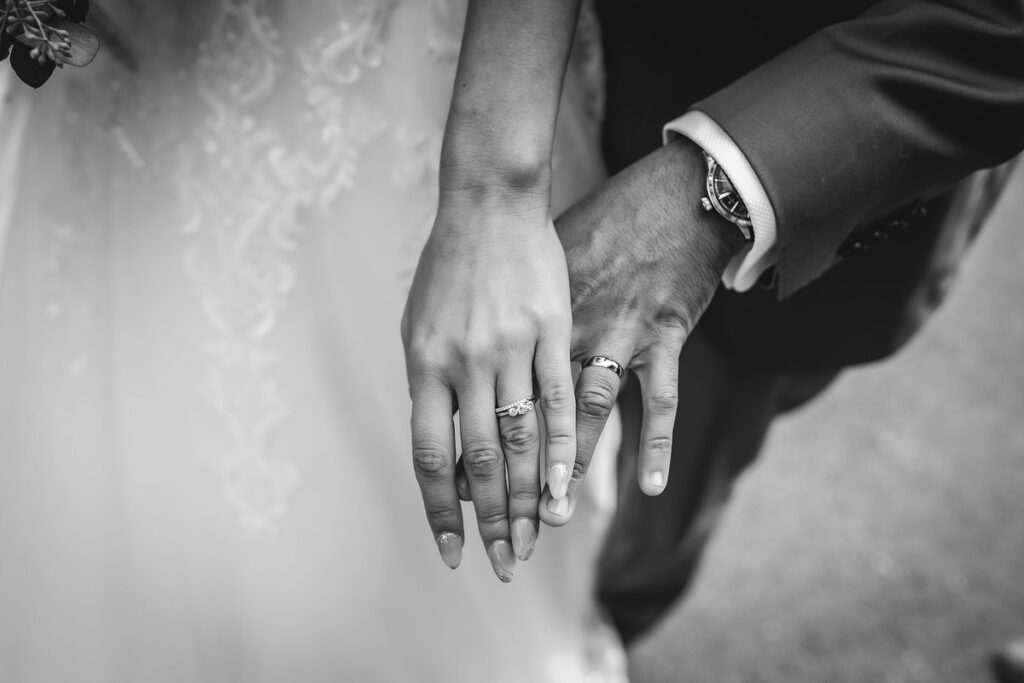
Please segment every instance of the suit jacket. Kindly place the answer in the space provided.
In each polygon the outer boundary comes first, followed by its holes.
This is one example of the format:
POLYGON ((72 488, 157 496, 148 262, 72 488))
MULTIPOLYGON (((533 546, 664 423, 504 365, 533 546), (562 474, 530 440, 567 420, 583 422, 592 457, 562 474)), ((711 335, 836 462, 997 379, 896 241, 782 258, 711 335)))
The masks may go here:
POLYGON ((612 173, 659 146, 662 125, 692 107, 704 111, 722 126, 746 155, 766 191, 776 215, 780 259, 761 287, 743 294, 719 291, 700 324, 720 350, 752 366, 787 371, 820 371, 881 358, 903 345, 940 301, 951 272, 1006 184, 1009 163, 1024 147, 1024 3, 1019 0, 892 0, 876 3, 863 0, 674 2, 653 0, 598 0, 607 70, 607 105, 602 147, 612 173))

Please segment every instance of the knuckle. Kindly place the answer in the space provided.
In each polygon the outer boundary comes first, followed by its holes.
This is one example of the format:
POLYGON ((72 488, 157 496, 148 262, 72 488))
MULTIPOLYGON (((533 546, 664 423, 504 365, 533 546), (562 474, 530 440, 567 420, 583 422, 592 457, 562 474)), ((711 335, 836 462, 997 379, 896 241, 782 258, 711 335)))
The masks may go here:
POLYGON ((507 525, 508 515, 505 507, 488 507, 482 509, 478 508, 477 512, 478 522, 482 527, 486 527, 490 526, 494 527, 507 525))
POLYGON ((514 349, 528 346, 532 348, 536 340, 536 335, 533 325, 519 319, 508 319, 499 329, 495 338, 503 349, 514 349))
POLYGON ((655 435, 647 439, 645 443, 645 449, 648 453, 659 457, 671 454, 672 446, 673 442, 671 436, 665 435, 655 435))
POLYGON ((478 365, 482 364, 495 356, 498 345, 495 337, 491 333, 482 331, 471 331, 466 334, 458 345, 458 355, 463 362, 478 365))
POLYGON ((539 491, 534 488, 515 488, 509 492, 510 500, 517 503, 536 504, 539 498, 539 491))
POLYGON ((545 389, 540 399, 541 408, 546 414, 561 413, 568 410, 572 407, 574 400, 573 394, 564 387, 559 385, 545 389))
POLYGON ((536 430, 526 425, 518 424, 504 426, 501 431, 501 438, 504 451, 508 454, 518 455, 530 453, 536 451, 539 446, 539 436, 536 430))
POLYGON ((566 432, 556 431, 549 426, 549 431, 546 437, 548 447, 562 447, 575 449, 576 443, 576 439, 574 434, 570 432, 566 432))
POLYGON ((413 462, 416 473, 419 477, 430 480, 442 479, 449 474, 451 470, 450 459, 444 449, 431 446, 414 446, 413 451, 413 462))
POLYGON ((426 513, 430 524, 435 530, 442 531, 458 531, 461 527, 461 520, 458 511, 454 508, 446 505, 438 504, 426 504, 426 513))
POLYGON ((647 409, 656 414, 660 415, 671 414, 675 412, 678 402, 678 392, 675 386, 664 386, 651 391, 647 399, 647 409))
POLYGON ((603 419, 611 412, 615 401, 615 393, 609 382, 605 380, 599 380, 581 389, 577 398, 577 410, 581 413, 590 417, 603 419))
POLYGON ((489 446, 479 446, 468 449, 463 452, 463 464, 468 477, 479 479, 493 478, 498 472, 502 470, 503 462, 501 454, 496 449, 489 446))
POLYGON ((684 316, 673 320, 662 321, 657 328, 657 337, 660 345, 670 349, 681 349, 693 326, 690 321, 689 317, 684 316))
POLYGON ((546 330, 567 331, 571 328, 571 318, 567 312, 559 307, 554 308, 546 308, 536 311, 534 315, 536 321, 539 327, 546 330))
POLYGON ((586 304, 595 299, 598 294, 606 289, 599 280, 585 277, 579 274, 574 273, 571 282, 572 301, 574 310, 586 304))
POLYGON ((414 338, 406 341, 406 354, 409 366, 420 374, 428 374, 443 367, 445 363, 441 350, 432 342, 414 338))

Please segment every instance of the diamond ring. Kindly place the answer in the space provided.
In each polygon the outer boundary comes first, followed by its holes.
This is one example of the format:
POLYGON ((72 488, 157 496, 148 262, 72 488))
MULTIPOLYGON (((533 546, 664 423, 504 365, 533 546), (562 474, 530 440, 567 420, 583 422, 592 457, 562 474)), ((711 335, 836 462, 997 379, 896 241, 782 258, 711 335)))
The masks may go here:
POLYGON ((537 396, 531 394, 531 396, 506 404, 495 409, 495 412, 498 417, 514 417, 525 414, 532 411, 537 400, 537 396))

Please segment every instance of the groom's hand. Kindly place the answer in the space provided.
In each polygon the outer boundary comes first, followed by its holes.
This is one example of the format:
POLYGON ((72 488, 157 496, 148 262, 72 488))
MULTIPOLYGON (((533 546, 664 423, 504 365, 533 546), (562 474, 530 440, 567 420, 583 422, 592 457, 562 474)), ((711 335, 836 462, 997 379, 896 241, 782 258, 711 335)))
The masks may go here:
MULTIPOLYGON (((720 217, 702 212, 699 201, 707 171, 699 147, 686 140, 678 140, 657 150, 616 175, 555 221, 568 263, 573 317, 572 360, 582 362, 593 356, 605 356, 634 371, 640 382, 643 398, 643 417, 638 471, 640 488, 649 495, 660 494, 667 482, 677 401, 678 358, 684 342, 710 301, 729 261, 744 246, 740 232, 720 217)), ((576 385, 577 456, 567 498, 556 502, 545 492, 540 515, 548 525, 559 526, 570 519, 598 439, 614 404, 621 381, 615 371, 595 365, 583 368, 576 385)))

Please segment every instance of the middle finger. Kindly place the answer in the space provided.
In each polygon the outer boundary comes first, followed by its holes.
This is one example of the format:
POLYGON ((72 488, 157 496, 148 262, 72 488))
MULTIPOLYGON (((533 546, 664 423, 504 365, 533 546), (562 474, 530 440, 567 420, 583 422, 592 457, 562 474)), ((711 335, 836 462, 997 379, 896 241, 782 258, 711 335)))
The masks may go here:
POLYGON ((480 534, 495 573, 502 582, 511 582, 516 566, 509 533, 508 504, 505 470, 505 461, 500 443, 495 412, 495 392, 493 386, 485 382, 477 381, 459 389, 458 395, 462 449, 462 461, 467 477, 471 496, 476 512, 480 534))
MULTIPOLYGON (((519 403, 523 407, 530 405, 528 412, 498 417, 499 431, 508 474, 509 516, 511 520, 512 542, 516 556, 521 560, 526 560, 532 554, 538 527, 538 509, 540 494, 540 431, 538 417, 532 403, 519 403)), ((498 402, 501 407, 532 396, 531 362, 514 365, 527 371, 520 373, 510 370, 499 375, 497 389, 498 402)))

